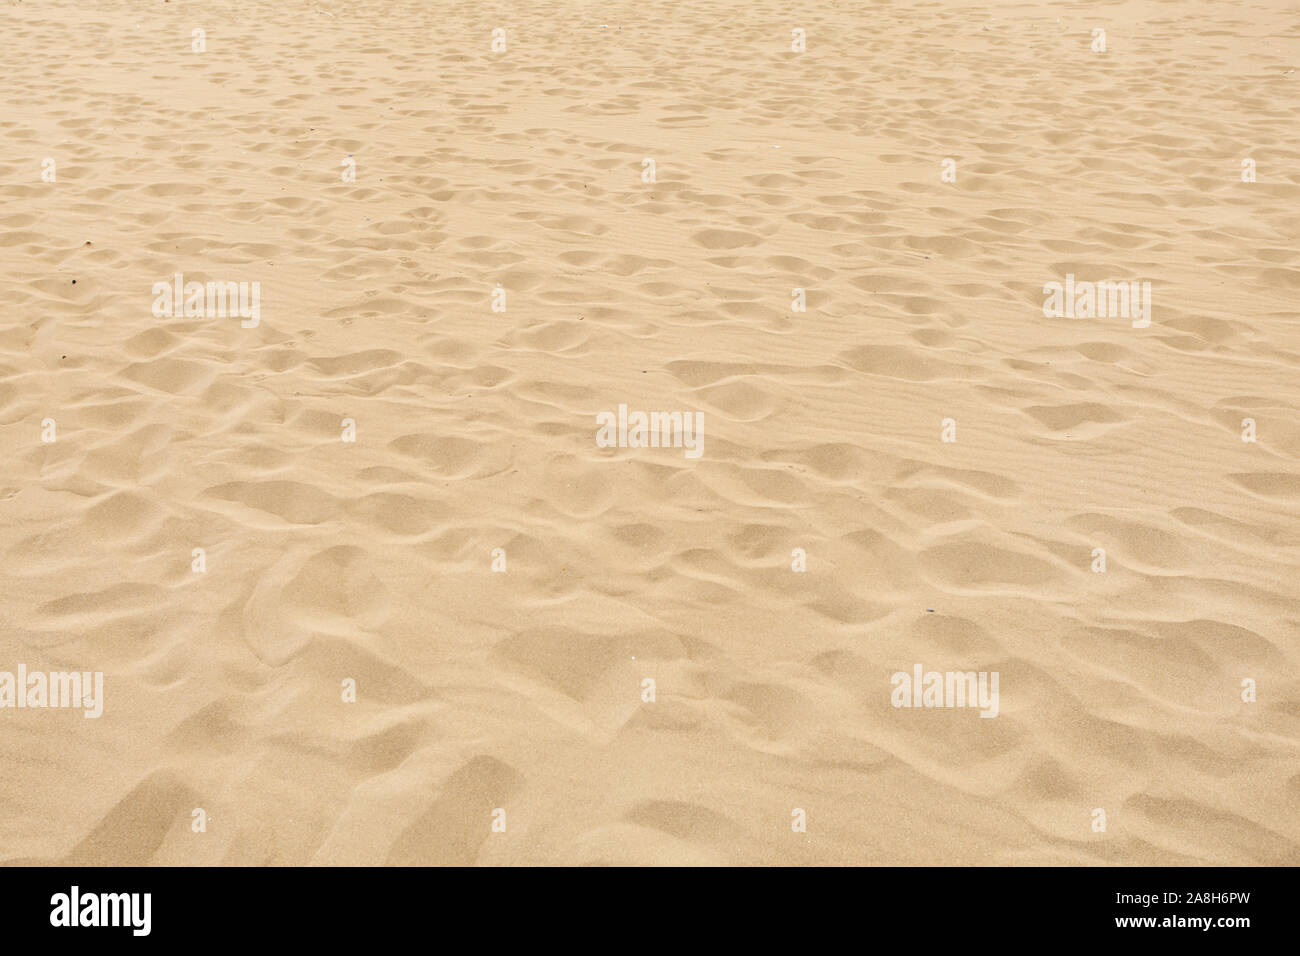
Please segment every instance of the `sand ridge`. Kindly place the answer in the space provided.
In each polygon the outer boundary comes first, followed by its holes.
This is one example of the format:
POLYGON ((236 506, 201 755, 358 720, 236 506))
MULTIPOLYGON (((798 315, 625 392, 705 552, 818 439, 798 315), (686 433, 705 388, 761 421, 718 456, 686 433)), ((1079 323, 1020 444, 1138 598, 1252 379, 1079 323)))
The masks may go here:
POLYGON ((1300 862, 1298 614, 1300 179, 1299 25, 1290 3, 1132 0, 1103 4, 893 2, 862 8, 826 3, 430 3, 399 0, 98 4, 22 1, 1 6, 0 279, 9 316, 0 335, 0 427, 9 453, 0 491, 0 669, 102 671, 105 713, 0 709, 0 862, 115 864, 1252 864, 1300 862), (1000 713, 892 707, 890 675, 924 668, 1000 673, 1000 713), (1044 282, 1150 280, 1153 321, 1043 317, 1044 282), (703 413, 705 451, 598 446, 595 416, 619 408, 703 413), (261 318, 153 315, 155 282, 259 282, 261 318))

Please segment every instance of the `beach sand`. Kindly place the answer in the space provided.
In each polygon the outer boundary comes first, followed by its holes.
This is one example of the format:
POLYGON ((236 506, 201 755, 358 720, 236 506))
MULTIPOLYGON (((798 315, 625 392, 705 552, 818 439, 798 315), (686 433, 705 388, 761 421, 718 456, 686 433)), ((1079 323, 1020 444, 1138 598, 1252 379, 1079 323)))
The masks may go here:
POLYGON ((7 311, 0 338, 0 670, 103 672, 102 717, 67 708, 0 708, 0 862, 91 864, 1300 864, 1300 26, 1290 1, 743 3, 123 2, 7 0, 0 8, 0 292, 7 311), (702 450, 600 446, 595 416, 619 409, 703 414, 702 450), (923 669, 999 675, 997 717, 970 707, 895 707, 893 674, 923 669), (1150 281, 1151 320, 1044 316, 1045 284, 1150 281), (189 281, 258 284, 259 316, 153 314, 176 273, 189 281))

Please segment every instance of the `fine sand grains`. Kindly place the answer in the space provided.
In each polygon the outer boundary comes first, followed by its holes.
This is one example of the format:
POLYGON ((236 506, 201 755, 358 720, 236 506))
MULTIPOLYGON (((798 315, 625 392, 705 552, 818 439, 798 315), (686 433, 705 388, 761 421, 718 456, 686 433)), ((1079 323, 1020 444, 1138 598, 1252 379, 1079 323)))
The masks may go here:
POLYGON ((1122 0, 1114 3, 552 2, 7 0, 0 9, 0 418, 0 669, 103 672, 105 712, 0 708, 0 863, 319 864, 1257 864, 1300 863, 1300 476, 1300 27, 1290 1, 1122 0), (1000 674, 1000 712, 891 706, 891 676, 915 667, 1000 674), (703 414, 703 450, 597 446, 596 415, 619 408, 703 414), (1045 283, 1149 280, 1152 319, 1044 317, 1045 283), (258 283, 261 316, 153 314, 154 284, 258 283))

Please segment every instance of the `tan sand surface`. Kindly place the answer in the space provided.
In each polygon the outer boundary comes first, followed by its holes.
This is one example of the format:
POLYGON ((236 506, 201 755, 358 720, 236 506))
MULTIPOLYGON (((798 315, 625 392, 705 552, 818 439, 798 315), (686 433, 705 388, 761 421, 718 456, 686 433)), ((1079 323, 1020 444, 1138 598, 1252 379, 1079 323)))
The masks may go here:
POLYGON ((1073 2, 420 2, 416 0, 5 0, 0 6, 0 436, 0 670, 103 672, 103 716, 56 708, 0 708, 0 862, 139 864, 1300 864, 1300 15, 1290 0, 1073 2), (1150 281, 1153 319, 1044 317, 1044 284, 1069 276, 1150 281), (999 673, 999 710, 893 707, 891 674, 926 669, 999 673), (596 414, 618 409, 703 413, 703 450, 597 446, 596 414), (154 284, 185 281, 260 283, 260 318, 153 315, 154 284))

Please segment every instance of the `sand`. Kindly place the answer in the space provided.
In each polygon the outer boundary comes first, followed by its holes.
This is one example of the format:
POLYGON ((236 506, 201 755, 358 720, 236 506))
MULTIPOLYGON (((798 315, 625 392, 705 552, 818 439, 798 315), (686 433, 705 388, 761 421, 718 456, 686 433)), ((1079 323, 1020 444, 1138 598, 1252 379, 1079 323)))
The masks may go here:
POLYGON ((1300 864, 1300 420, 1300 37, 1293 3, 1136 0, 1108 3, 508 3, 7 0, 0 10, 0 287, 7 314, 0 337, 0 670, 102 672, 102 716, 51 706, 0 709, 0 862, 103 864, 1300 864), (969 707, 894 707, 892 675, 923 669, 1000 675, 996 718, 969 707), (1068 281, 1150 281, 1151 319, 1044 316, 1044 285, 1068 281), (599 446, 597 414, 640 411, 702 413, 702 449, 599 446), (258 284, 258 316, 153 313, 177 272, 187 281, 258 284))

